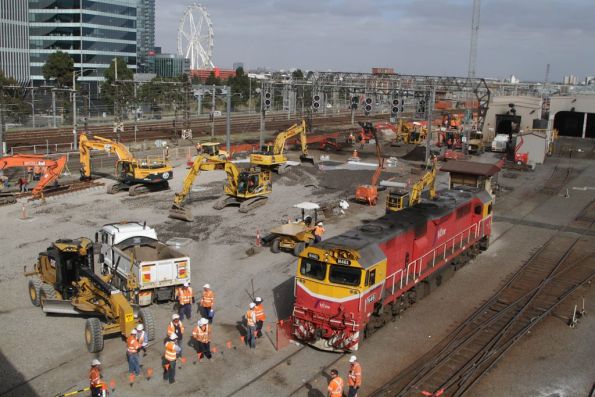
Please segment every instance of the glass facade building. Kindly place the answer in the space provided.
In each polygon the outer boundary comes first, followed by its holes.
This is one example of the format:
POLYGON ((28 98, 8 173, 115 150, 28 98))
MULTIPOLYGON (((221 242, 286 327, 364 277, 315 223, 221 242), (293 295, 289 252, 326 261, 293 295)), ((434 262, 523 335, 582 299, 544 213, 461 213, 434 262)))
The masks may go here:
POLYGON ((4 73, 8 77, 14 78, 19 83, 25 85, 30 81, 29 46, 28 7, 28 0, 0 0, 0 68, 4 73))
POLYGON ((180 76, 182 74, 189 74, 190 66, 190 60, 181 56, 170 54, 158 54, 154 55, 148 55, 147 60, 148 72, 156 74, 159 77, 171 78, 180 76))
POLYGON ((137 17, 137 63, 139 72, 148 72, 147 58, 148 54, 154 51, 155 43, 155 0, 138 0, 137 17))
POLYGON ((137 62, 137 0, 29 0, 29 32, 31 79, 38 82, 43 82, 42 68, 49 55, 57 50, 68 53, 74 60, 75 67, 84 76, 78 77, 78 81, 101 81, 105 71, 116 56, 124 59, 128 66, 136 72, 137 62))

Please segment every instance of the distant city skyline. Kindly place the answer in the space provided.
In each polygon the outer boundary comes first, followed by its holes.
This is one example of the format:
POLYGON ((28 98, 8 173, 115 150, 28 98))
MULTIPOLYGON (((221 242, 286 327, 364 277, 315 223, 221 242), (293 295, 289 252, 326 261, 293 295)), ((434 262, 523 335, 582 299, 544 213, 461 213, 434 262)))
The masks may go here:
MULTIPOLYGON (((393 67, 397 73, 466 76, 471 26, 472 0, 317 0, 261 2, 201 0, 201 4, 207 8, 214 25, 215 37, 214 64, 229 69, 235 61, 242 60, 248 70, 263 66, 275 69, 298 67, 302 69, 367 72, 373 67, 393 67)), ((595 74, 595 54, 588 50, 587 44, 595 41, 595 27, 591 20, 595 12, 595 3, 591 0, 482 0, 476 76, 503 79, 513 74, 523 81, 540 81, 545 78, 546 64, 551 63, 550 81, 562 81, 564 75, 574 74, 581 78, 595 74)), ((163 47, 163 51, 175 53, 179 19, 192 0, 156 0, 156 45, 163 47)))

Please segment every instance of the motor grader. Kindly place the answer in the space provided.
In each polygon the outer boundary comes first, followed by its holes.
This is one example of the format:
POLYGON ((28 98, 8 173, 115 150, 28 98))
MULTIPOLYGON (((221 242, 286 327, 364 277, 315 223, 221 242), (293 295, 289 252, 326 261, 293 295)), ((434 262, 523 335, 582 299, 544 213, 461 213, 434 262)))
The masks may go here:
MULTIPOLYGON (((31 277, 28 283, 29 296, 33 305, 40 307, 45 313, 68 314, 88 316, 85 326, 85 340, 89 352, 94 353, 103 350, 105 336, 120 334, 126 338, 139 322, 143 324, 149 340, 155 338, 155 325, 152 312, 146 309, 138 309, 130 304, 125 293, 112 286, 112 275, 99 275, 95 274, 93 242, 85 237, 74 240, 58 240, 39 255, 33 271, 28 272, 25 266, 25 276, 31 277)), ((130 279, 127 288, 129 293, 134 290, 135 281, 130 279)))

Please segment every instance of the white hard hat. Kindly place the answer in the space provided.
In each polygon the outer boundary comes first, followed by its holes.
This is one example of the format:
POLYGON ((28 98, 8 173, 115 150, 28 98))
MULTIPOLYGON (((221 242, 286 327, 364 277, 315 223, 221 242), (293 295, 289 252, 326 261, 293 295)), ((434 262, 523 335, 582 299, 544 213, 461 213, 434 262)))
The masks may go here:
POLYGON ((144 327, 143 324, 139 324, 136 326, 136 330, 141 331, 145 328, 144 327))
POLYGON ((97 359, 93 359, 91 363, 92 366, 97 366, 101 365, 100 361, 97 359))
POLYGON ((208 324, 209 321, 205 318, 201 318, 198 322, 198 325, 201 326, 208 324))
POLYGON ((323 226, 323 222, 319 222, 318 221, 317 226, 323 226))
POLYGON ((208 284, 203 285, 203 288, 210 289, 210 284, 206 283, 208 284))
POLYGON ((352 355, 349 360, 350 363, 352 363, 356 361, 357 359, 358 358, 354 355, 352 355))
POLYGON ((184 282, 183 286, 185 287, 189 287, 189 282, 184 282))
POLYGON ((172 320, 179 319, 180 316, 177 314, 173 314, 172 316, 172 320))
POLYGON ((251 309, 255 307, 256 306, 254 302, 252 302, 249 304, 249 308, 251 308, 251 309))
POLYGON ((262 302, 262 298, 260 297, 256 297, 255 300, 255 302, 262 302))
POLYGON ((137 330, 136 329, 132 329, 131 334, 132 335, 136 335, 137 334, 137 330))
POLYGON ((177 339, 178 338, 176 333, 172 333, 169 335, 169 339, 172 340, 172 341, 177 339))

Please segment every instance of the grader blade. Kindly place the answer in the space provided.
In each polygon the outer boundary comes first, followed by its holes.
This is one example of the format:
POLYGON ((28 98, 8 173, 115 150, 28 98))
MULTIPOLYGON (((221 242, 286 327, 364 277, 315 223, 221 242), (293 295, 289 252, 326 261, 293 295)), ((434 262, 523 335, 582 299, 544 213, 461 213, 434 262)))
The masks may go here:
POLYGON ((46 299, 43 303, 42 308, 44 313, 63 314, 70 314, 77 315, 82 313, 74 308, 71 302, 67 300, 52 300, 46 299))

